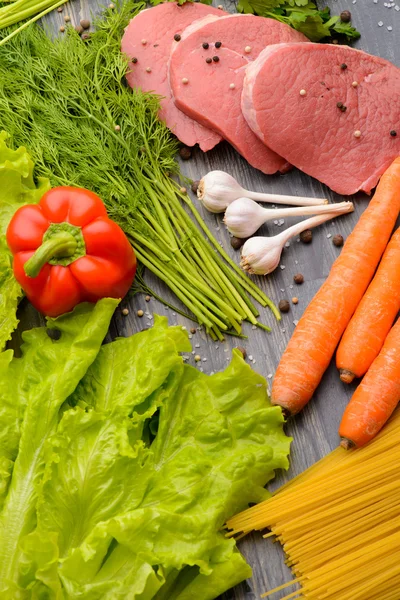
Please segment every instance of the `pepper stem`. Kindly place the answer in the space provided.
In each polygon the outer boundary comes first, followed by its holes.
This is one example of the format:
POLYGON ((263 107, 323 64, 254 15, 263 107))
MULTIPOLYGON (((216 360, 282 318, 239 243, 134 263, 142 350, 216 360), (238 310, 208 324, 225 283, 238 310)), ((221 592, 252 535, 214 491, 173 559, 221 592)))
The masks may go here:
POLYGON ((27 276, 33 278, 38 276, 43 266, 53 258, 64 257, 70 257, 74 255, 77 249, 78 243, 76 239, 72 234, 63 231, 54 235, 40 246, 33 255, 24 265, 24 269, 27 276))

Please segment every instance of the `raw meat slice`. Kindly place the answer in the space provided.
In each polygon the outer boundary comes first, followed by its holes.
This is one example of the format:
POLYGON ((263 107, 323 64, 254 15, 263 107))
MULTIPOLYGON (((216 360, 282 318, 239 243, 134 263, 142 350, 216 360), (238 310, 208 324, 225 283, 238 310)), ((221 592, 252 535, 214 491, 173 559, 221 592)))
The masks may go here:
POLYGON ((249 15, 230 15, 218 19, 211 15, 193 23, 183 32, 181 41, 174 47, 171 56, 169 75, 172 94, 178 108, 205 126, 213 129, 233 145, 251 165, 267 174, 287 170, 288 166, 286 161, 266 147, 250 130, 241 112, 241 93, 245 69, 249 61, 254 60, 266 45, 292 41, 296 42, 309 41, 302 34, 275 20, 249 15))
POLYGON ((339 194, 350 195, 362 190, 368 193, 374 188, 383 172, 400 153, 400 70, 388 61, 345 46, 310 44, 281 44, 266 48, 247 69, 242 97, 242 110, 250 126, 257 135, 274 150, 282 155, 295 166, 324 183, 339 194))
POLYGON ((203 151, 210 150, 221 141, 221 136, 189 118, 178 109, 172 100, 167 75, 167 71, 171 48, 176 42, 173 36, 179 36, 186 27, 195 20, 212 13, 217 17, 227 15, 223 11, 198 3, 188 2, 180 6, 174 2, 167 2, 142 11, 131 20, 125 31, 121 44, 121 50, 130 58, 129 71, 126 79, 132 88, 138 87, 145 91, 152 91, 163 97, 159 116, 179 139, 188 146, 192 146, 198 143, 203 151))

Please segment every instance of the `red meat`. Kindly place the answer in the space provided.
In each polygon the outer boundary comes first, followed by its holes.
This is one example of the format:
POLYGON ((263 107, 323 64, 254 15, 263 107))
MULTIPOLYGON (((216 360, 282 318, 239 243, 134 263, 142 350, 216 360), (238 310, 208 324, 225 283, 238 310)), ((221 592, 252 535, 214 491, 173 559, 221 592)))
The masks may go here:
POLYGON ((209 150, 222 140, 220 135, 202 126, 188 117, 179 110, 172 101, 167 76, 167 68, 172 46, 179 44, 174 40, 174 36, 178 35, 192 22, 209 14, 220 16, 226 15, 223 11, 198 3, 188 2, 180 6, 173 2, 168 2, 140 12, 128 25, 122 38, 121 49, 130 59, 129 71, 127 75, 128 82, 131 87, 154 92, 163 97, 161 101, 160 119, 164 120, 173 133, 186 145, 192 146, 198 143, 204 152, 209 150))
POLYGON ((172 94, 178 108, 203 125, 212 129, 232 144, 243 157, 253 166, 268 174, 288 169, 287 162, 268 148, 252 133, 241 113, 241 94, 245 68, 267 45, 282 42, 304 42, 309 41, 302 34, 275 20, 249 15, 232 15, 219 18, 210 15, 192 24, 183 32, 181 41, 174 47, 171 56, 169 75, 172 94))
POLYGON ((247 69, 242 96, 242 111, 252 130, 271 148, 301 170, 321 181, 340 194, 349 195, 361 190, 369 193, 385 170, 400 153, 400 69, 385 60, 345 46, 289 43, 272 46, 265 49, 247 69))

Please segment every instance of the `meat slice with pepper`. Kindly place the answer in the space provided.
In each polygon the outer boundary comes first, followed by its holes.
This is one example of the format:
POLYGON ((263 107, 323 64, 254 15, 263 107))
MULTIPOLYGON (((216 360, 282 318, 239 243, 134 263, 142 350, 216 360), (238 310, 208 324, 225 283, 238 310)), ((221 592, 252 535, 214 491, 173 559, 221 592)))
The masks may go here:
POLYGON ((173 47, 169 72, 171 88, 174 100, 178 108, 203 125, 214 130, 235 147, 240 154, 254 167, 268 174, 287 170, 289 166, 286 160, 271 150, 253 134, 242 115, 241 106, 241 93, 245 66, 254 60, 266 45, 289 41, 304 42, 309 41, 303 35, 286 25, 275 20, 251 15, 231 15, 218 18, 209 15, 188 26, 181 35, 181 41, 173 47))
POLYGON ((396 134, 400 127, 400 69, 383 59, 349 47, 325 44, 293 44, 289 43, 267 47, 246 70, 242 99, 242 108, 246 119, 253 132, 276 152, 281 154, 293 165, 327 185, 339 194, 350 195, 360 190, 369 193, 376 185, 380 177, 396 157, 400 155, 400 137, 396 134))
POLYGON ((127 81, 132 88, 139 88, 145 91, 154 92, 161 97, 159 117, 163 120, 180 141, 188 146, 192 146, 198 143, 203 151, 209 150, 221 141, 220 135, 204 127, 181 112, 172 101, 167 75, 168 65, 171 49, 181 43, 181 32, 194 21, 210 14, 220 17, 227 13, 202 3, 186 2, 182 5, 172 2, 166 2, 142 11, 132 19, 125 31, 121 44, 121 50, 130 60, 129 70, 127 74, 127 81))

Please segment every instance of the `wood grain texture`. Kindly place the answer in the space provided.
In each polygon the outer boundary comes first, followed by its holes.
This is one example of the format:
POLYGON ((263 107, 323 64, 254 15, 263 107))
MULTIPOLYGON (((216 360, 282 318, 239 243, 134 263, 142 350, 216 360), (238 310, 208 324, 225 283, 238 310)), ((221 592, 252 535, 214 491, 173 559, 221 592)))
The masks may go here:
MULTIPOLYGON (((201 330, 192 336, 193 351, 187 361, 194 366, 194 354, 200 354, 203 360, 196 366, 208 373, 225 368, 230 359, 231 349, 237 345, 245 346, 252 366, 270 381, 298 319, 328 273, 333 261, 341 251, 332 244, 332 237, 336 232, 348 237, 369 199, 361 194, 354 198, 356 208, 354 214, 338 218, 314 231, 312 244, 306 245, 293 240, 283 254, 281 265, 270 277, 256 279, 259 286, 277 303, 283 298, 298 297, 299 302, 277 323, 268 309, 260 309, 262 321, 273 327, 270 334, 246 325, 247 340, 226 339, 225 343, 214 343, 201 330), (293 283, 293 276, 297 273, 304 274, 304 283, 300 287, 293 283)), ((338 445, 337 430, 341 415, 353 389, 340 382, 335 366, 331 364, 312 401, 301 414, 288 424, 287 431, 293 438, 290 470, 286 473, 279 473, 269 489, 275 489, 288 479, 299 473, 338 445)), ((320 197, 325 196, 335 203, 344 200, 317 182, 296 170, 282 176, 266 176, 254 170, 227 144, 223 143, 207 154, 195 150, 191 159, 181 163, 183 174, 196 180, 212 169, 226 170, 248 188, 267 192, 320 197)), ((334 14, 346 9, 351 10, 354 24, 363 34, 356 46, 400 65, 400 12, 385 7, 383 0, 375 4, 372 0, 327 0, 320 5, 329 5, 334 14), (379 28, 378 21, 383 21, 384 25, 379 28)), ((268 589, 282 583, 290 578, 290 572, 285 568, 281 548, 257 534, 249 536, 239 543, 240 548, 254 569, 253 578, 223 595, 220 600, 252 600, 268 589)), ((151 325, 153 313, 168 315, 170 324, 181 324, 189 329, 194 324, 152 299, 147 304, 143 296, 139 295, 123 302, 114 319, 110 331, 110 338, 117 336, 128 336, 151 325), (122 316, 121 309, 127 306, 130 311, 127 317, 122 316), (137 309, 144 309, 145 315, 140 319, 137 315, 137 309)), ((61 13, 54 12, 45 19, 45 27, 55 35, 64 23, 64 15, 70 15, 73 26, 79 24, 80 19, 93 18, 99 11, 101 3, 96 0, 76 0, 67 3, 61 13)), ((200 208, 202 215, 219 240, 235 260, 239 261, 239 254, 231 249, 228 234, 223 225, 221 217, 212 215, 200 208)), ((15 341, 19 339, 22 329, 39 324, 41 319, 25 300, 20 308, 21 326, 15 336, 15 341)), ((150 286, 176 304, 175 298, 150 275, 146 277, 150 286)), ((263 228, 262 233, 272 236, 291 224, 288 219, 281 228, 271 224, 263 228)), ((227 1, 224 6, 234 13, 234 4, 227 1)), ((275 594, 274 599, 282 598, 286 592, 275 594)))

